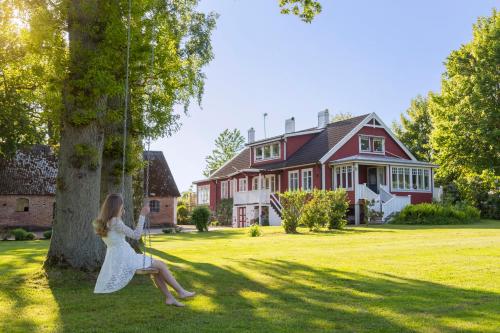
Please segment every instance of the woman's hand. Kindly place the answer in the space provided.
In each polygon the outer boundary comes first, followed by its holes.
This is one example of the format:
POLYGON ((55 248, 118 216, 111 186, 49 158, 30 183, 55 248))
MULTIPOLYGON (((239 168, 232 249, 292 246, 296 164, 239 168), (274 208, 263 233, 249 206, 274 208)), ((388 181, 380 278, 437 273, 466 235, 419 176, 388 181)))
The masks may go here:
POLYGON ((142 209, 141 210, 140 215, 141 215, 145 216, 149 214, 150 212, 149 202, 146 202, 142 209))

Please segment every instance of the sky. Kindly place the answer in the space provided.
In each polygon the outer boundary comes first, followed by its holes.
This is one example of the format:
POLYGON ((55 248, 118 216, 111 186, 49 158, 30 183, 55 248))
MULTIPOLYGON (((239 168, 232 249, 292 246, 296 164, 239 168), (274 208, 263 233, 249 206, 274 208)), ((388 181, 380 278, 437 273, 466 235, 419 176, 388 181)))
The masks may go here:
POLYGON ((151 149, 163 151, 180 191, 186 191, 193 181, 203 179, 202 172, 205 166, 205 158, 214 148, 214 139, 225 129, 238 128, 246 139, 249 127, 256 129, 256 139, 264 138, 263 113, 268 113, 266 123, 267 137, 284 133, 285 118, 295 117, 297 130, 317 126, 317 112, 328 108, 330 113, 347 112, 357 115, 376 112, 388 126, 407 109, 412 98, 439 90, 444 61, 451 51, 472 39, 472 26, 479 16, 489 16, 499 2, 486 0, 421 0, 417 1, 383 0, 376 1, 322 0, 323 11, 311 24, 303 23, 298 17, 279 14, 278 0, 200 0, 200 10, 207 12, 214 11, 220 15, 212 39, 215 58, 205 69, 207 79, 201 107, 193 105, 187 115, 182 115, 182 128, 171 137, 152 142, 151 149))

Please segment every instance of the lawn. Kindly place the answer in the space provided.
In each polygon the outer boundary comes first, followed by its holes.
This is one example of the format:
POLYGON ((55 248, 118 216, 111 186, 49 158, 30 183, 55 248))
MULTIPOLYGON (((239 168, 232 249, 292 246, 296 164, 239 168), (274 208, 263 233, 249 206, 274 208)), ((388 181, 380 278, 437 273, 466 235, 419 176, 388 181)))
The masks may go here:
POLYGON ((249 238, 243 230, 234 230, 155 236, 153 240, 154 256, 167 260, 180 282, 199 292, 199 296, 187 302, 187 308, 166 307, 158 290, 153 287, 148 277, 138 276, 123 290, 109 295, 93 295, 95 276, 68 271, 44 272, 41 268, 49 241, 13 242, 0 242, 0 332, 307 332, 500 332, 500 221, 484 221, 479 224, 462 226, 399 226, 389 225, 349 228, 341 232, 310 233, 304 230, 299 235, 286 235, 278 227, 266 227, 262 238, 249 238))

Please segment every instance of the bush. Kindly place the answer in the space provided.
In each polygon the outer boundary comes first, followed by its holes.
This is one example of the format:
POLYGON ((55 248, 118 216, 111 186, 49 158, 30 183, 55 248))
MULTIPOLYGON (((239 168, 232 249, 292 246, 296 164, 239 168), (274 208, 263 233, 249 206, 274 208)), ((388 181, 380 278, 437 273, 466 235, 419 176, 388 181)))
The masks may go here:
POLYGON ((193 209, 191 216, 192 223, 193 222, 194 223, 196 227, 199 232, 208 231, 208 224, 210 219, 211 213, 209 209, 205 206, 198 206, 193 209))
POLYGON ((172 234, 176 233, 176 229, 174 228, 166 228, 162 229, 162 232, 166 234, 172 234))
POLYGON ((8 228, 4 227, 0 227, 0 240, 6 240, 11 236, 11 232, 8 228))
POLYGON ((286 233, 296 233, 296 230, 299 223, 302 212, 308 200, 308 193, 303 191, 287 191, 279 195, 282 208, 282 225, 286 233))
POLYGON ((461 198, 465 202, 470 205, 477 207, 480 211, 483 218, 487 218, 500 219, 500 176, 496 176, 494 172, 490 170, 485 170, 480 174, 471 174, 458 178, 455 183, 461 198))
POLYGON ((48 230, 44 232, 43 235, 44 239, 51 239, 52 231, 53 230, 48 230))
POLYGON ((310 199, 305 205, 299 221, 301 225, 308 227, 310 231, 314 230, 318 230, 324 227, 328 224, 329 218, 329 205, 328 200, 327 191, 321 190, 315 190, 310 194, 310 199))
POLYGON ((31 240, 35 239, 35 235, 32 233, 25 230, 21 228, 17 228, 11 231, 11 232, 15 239, 15 240, 19 241, 26 240, 31 240))
POLYGON ((432 203, 421 203, 423 204, 412 205, 408 205, 391 219, 389 223, 394 224, 410 224, 433 225, 465 224, 469 224, 478 221, 480 216, 480 211, 476 208, 465 204, 452 206, 432 203))
POLYGON ((218 204, 217 209, 216 216, 220 225, 230 226, 232 225, 233 203, 233 199, 222 199, 220 203, 218 204))
POLYGON ((251 237, 258 237, 262 235, 261 229, 258 224, 255 224, 250 226, 248 233, 250 236, 251 237))
POLYGON ((190 220, 189 211, 185 205, 183 204, 181 204, 177 206, 177 222, 180 224, 189 224, 190 220))
POLYGON ((347 223, 346 217, 349 206, 349 202, 348 198, 347 193, 344 189, 338 189, 333 191, 327 191, 326 196, 328 207, 328 229, 343 229, 347 223))

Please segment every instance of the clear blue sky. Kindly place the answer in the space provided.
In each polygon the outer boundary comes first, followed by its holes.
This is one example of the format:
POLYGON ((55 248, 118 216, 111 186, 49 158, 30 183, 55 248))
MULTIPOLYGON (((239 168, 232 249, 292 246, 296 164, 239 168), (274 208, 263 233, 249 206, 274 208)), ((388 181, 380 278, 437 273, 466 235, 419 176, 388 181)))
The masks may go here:
POLYGON ((277 0, 201 0, 202 11, 215 11, 221 15, 212 38, 215 58, 206 69, 206 87, 201 109, 195 106, 182 119, 183 127, 174 136, 153 142, 152 149, 163 150, 181 192, 186 190, 192 182, 203 178, 204 159, 213 149, 213 143, 218 134, 226 128, 239 128, 246 139, 248 127, 255 127, 257 139, 263 137, 263 113, 268 112, 267 136, 283 133, 285 119, 294 115, 297 129, 315 126, 317 122, 317 112, 326 108, 332 112, 349 112, 355 115, 376 112, 388 124, 397 119, 416 95, 439 90, 444 61, 448 54, 472 38, 472 25, 479 16, 488 16, 498 2, 486 0, 427 0, 411 1, 389 0, 374 1, 322 0, 323 12, 310 24, 303 23, 297 17, 280 15, 277 0))

